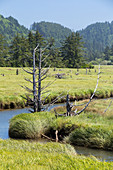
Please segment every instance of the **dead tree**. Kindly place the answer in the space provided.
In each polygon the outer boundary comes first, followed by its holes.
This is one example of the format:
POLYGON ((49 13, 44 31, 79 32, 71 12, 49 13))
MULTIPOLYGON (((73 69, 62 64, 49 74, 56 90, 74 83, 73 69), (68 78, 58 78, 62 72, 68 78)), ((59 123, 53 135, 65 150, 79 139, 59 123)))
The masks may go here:
POLYGON ((83 105, 86 105, 82 108, 84 109, 81 109, 81 110, 77 112, 77 109, 73 111, 72 108, 79 105, 74 104, 76 105, 72 105, 70 102, 69 98, 69 94, 67 94, 66 101, 66 111, 67 109, 66 113, 62 114, 58 114, 54 108, 56 118, 59 116, 74 116, 78 115, 84 111, 88 106, 89 104, 92 100, 96 92, 98 86, 99 80, 100 76, 99 78, 100 72, 100 64, 99 66, 99 70, 98 74, 97 83, 95 89, 88 102, 83 105))
POLYGON ((42 64, 49 55, 46 55, 44 58, 44 53, 49 46, 48 44, 45 48, 41 48, 39 44, 38 44, 36 48, 33 51, 33 69, 27 70, 26 71, 23 67, 22 69, 29 74, 31 74, 33 78, 33 81, 32 81, 29 79, 25 78, 25 80, 33 84, 33 89, 31 89, 25 86, 20 86, 22 87, 30 93, 31 94, 26 94, 26 97, 23 98, 27 100, 29 105, 32 106, 32 110, 29 111, 34 112, 40 112, 41 110, 45 110, 47 107, 48 106, 44 107, 44 105, 46 100, 49 95, 49 93, 42 101, 42 94, 47 93, 50 91, 43 92, 46 88, 50 86, 55 80, 53 82, 49 82, 45 87, 42 87, 42 82, 47 76, 47 74, 49 70, 50 66, 47 68, 44 67, 47 65, 47 62, 43 68, 42 65, 42 64), (36 51, 38 54, 38 59, 39 63, 37 68, 36 66, 36 51), (36 81, 36 77, 38 76, 38 78, 36 81), (31 98, 30 96, 32 95, 33 97, 31 98))

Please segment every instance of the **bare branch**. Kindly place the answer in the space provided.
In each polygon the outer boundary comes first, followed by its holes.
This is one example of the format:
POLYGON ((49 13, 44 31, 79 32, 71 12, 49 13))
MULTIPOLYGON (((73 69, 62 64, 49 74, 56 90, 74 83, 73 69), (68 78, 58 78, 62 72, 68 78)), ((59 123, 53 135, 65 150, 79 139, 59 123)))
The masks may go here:
POLYGON ((46 76, 42 78, 41 81, 42 81, 47 78, 47 75, 44 75, 46 76))
POLYGON ((28 71, 22 67, 21 67, 24 71, 30 74, 33 74, 33 72, 28 71))
POLYGON ((54 80, 53 81, 48 83, 45 87, 41 88, 41 92, 42 91, 46 88, 48 87, 56 81, 56 79, 54 80))
POLYGON ((99 71, 98 75, 97 82, 95 89, 90 99, 89 100, 89 101, 85 106, 83 109, 73 115, 78 115, 84 111, 87 107, 91 101, 95 94, 97 89, 99 80, 100 70, 100 64, 99 67, 99 71))
POLYGON ((56 119, 59 115, 59 117, 65 116, 65 112, 64 114, 58 114, 55 108, 54 110, 56 119))
POLYGON ((33 90, 25 86, 20 85, 21 87, 30 92, 33 92, 33 90))
POLYGON ((49 47, 49 43, 42 51, 43 52, 49 47))
POLYGON ((42 101, 43 106, 46 100, 50 94, 50 92, 43 101, 43 103, 42 101))
POLYGON ((40 93, 43 94, 50 92, 50 90, 47 91, 40 93))
POLYGON ((30 79, 24 78, 25 80, 31 83, 33 83, 30 79))
POLYGON ((41 70, 45 69, 46 65, 47 67, 47 61, 44 66, 44 67, 41 68, 41 70))
POLYGON ((39 46, 39 43, 34 50, 36 53, 36 51, 39 46))
POLYGON ((48 54, 42 61, 42 62, 46 60, 50 54, 48 54))
POLYGON ((50 65, 47 69, 43 70, 42 74, 41 72, 41 77, 43 77, 46 73, 47 75, 48 70, 49 72, 50 67, 50 65))
MULTIPOLYGON (((86 103, 88 102, 84 103, 76 105, 77 104, 71 106, 74 106, 72 107, 77 106, 82 106, 88 104, 86 103)), ((93 99, 91 100, 95 100, 97 99, 93 99)))
POLYGON ((110 101, 110 103, 108 107, 104 110, 103 114, 106 113, 106 112, 111 105, 112 103, 112 101, 110 101))
POLYGON ((59 100, 60 97, 60 99, 66 97, 64 96, 60 96, 63 94, 61 94, 57 97, 46 106, 44 110, 45 110, 50 106, 51 106, 56 102, 59 100))

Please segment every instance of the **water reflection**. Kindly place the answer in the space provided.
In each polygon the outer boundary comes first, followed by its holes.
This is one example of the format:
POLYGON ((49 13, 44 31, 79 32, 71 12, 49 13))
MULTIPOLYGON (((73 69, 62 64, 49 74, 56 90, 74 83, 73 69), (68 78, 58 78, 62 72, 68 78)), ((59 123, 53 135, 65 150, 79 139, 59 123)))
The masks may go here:
POLYGON ((113 161, 113 151, 107 151, 98 149, 84 148, 86 147, 76 146, 74 147, 75 149, 78 154, 82 154, 86 156, 88 156, 92 155, 96 157, 100 160, 103 161, 104 160, 108 162, 109 161, 113 161))

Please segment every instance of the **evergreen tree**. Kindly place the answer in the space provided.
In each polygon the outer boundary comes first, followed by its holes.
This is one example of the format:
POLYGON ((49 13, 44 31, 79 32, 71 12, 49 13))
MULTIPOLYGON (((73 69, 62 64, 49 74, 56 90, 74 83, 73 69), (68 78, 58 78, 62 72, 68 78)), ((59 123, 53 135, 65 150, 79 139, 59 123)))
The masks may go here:
POLYGON ((11 61, 11 65, 16 67, 25 66, 30 66, 30 61, 29 54, 30 54, 29 50, 29 46, 28 41, 22 36, 21 38, 17 33, 17 36, 15 36, 10 47, 11 61))
POLYGON ((38 30, 37 30, 34 36, 35 42, 35 46, 37 46, 37 44, 40 44, 41 46, 45 43, 43 41, 44 39, 41 34, 40 34, 38 30))
POLYGON ((111 51, 109 47, 110 46, 107 46, 104 51, 105 59, 105 60, 109 60, 110 59, 110 55, 111 51))
POLYGON ((69 35, 63 43, 62 42, 61 53, 62 57, 66 67, 68 67, 72 68, 80 66, 82 62, 83 48, 83 44, 82 40, 81 42, 82 38, 77 31, 76 33, 73 32, 70 36, 69 35))
POLYGON ((0 65, 1 67, 6 66, 7 62, 6 64, 6 60, 8 56, 8 46, 6 41, 3 35, 1 33, 0 35, 0 65))
POLYGON ((33 33, 30 31, 28 35, 28 38, 29 48, 31 55, 33 54, 33 50, 35 47, 35 39, 33 33))

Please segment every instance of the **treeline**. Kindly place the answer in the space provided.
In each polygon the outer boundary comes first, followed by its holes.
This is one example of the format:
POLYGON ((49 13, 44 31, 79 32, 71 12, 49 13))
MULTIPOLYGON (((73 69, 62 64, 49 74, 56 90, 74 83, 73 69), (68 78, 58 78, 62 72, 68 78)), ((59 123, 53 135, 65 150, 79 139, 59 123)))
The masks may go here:
MULTIPOLYGON (((20 25, 17 20, 10 16, 11 17, 4 18, 1 14, 0 17, 0 66, 18 66, 22 65, 26 66, 30 66, 33 60, 29 58, 25 58, 25 56, 32 56, 32 51, 29 49, 33 48, 36 44, 35 40, 36 42, 37 30, 45 42, 47 43, 47 39, 51 39, 51 36, 54 40, 54 51, 52 47, 51 52, 51 54, 48 59, 52 66, 63 67, 73 67, 73 63, 76 60, 76 62, 74 63, 78 62, 78 65, 83 65, 83 60, 79 62, 76 59, 72 62, 71 59, 73 60, 73 55, 72 58, 70 57, 73 53, 72 51, 72 54, 69 52, 68 56, 64 61, 62 54, 62 47, 67 37, 69 37, 73 32, 68 28, 62 26, 62 25, 54 23, 48 22, 42 22, 36 23, 34 22, 31 26, 30 31, 26 28, 25 27, 20 25), (31 32, 33 39, 30 43, 30 41, 29 36, 30 38, 30 32, 31 32), (20 50, 16 50, 16 43, 18 44, 17 46, 20 50)), ((84 42, 83 47, 82 53, 82 57, 89 62, 93 64, 100 64, 98 63, 107 64, 113 64, 112 55, 112 53, 108 51, 110 50, 111 52, 111 48, 113 44, 113 20, 111 23, 107 22, 103 23, 98 23, 92 24, 87 27, 79 32, 80 37, 82 37, 82 41, 84 42), (108 57, 105 56, 108 55, 108 57), (84 50, 84 55, 83 53, 84 50)), ((74 66, 77 67, 77 64, 74 66)))
MULTIPOLYGON (((49 42, 47 41, 51 41, 52 45, 53 45, 54 42, 51 37, 51 40, 46 40, 42 37, 38 31, 34 34, 31 32, 30 31, 26 39, 23 35, 18 34, 15 36, 10 44, 5 40, 5 37, 0 34, 0 66, 3 67, 17 67, 24 66, 22 67, 28 66, 28 67, 32 66, 32 62, 33 49, 38 45, 36 44, 40 43, 42 47, 43 46, 47 44, 49 42)), ((59 51, 56 51, 58 50, 54 48, 54 51, 52 47, 51 49, 48 49, 47 52, 51 55, 48 58, 48 65, 49 65, 51 61, 52 65, 53 66, 57 65, 55 63, 57 63, 58 64, 60 61, 58 57, 59 57, 59 51), (57 60, 58 58, 58 62, 57 60)))
POLYGON ((0 34, 2 34, 4 36, 8 43, 10 43, 14 37, 15 37, 17 33, 22 34, 23 34, 23 36, 27 37, 27 36, 29 32, 29 30, 25 27, 24 26, 19 24, 17 20, 10 16, 11 17, 4 18, 1 14, 0 16, 0 34))
POLYGON ((87 27, 84 29, 80 31, 79 32, 81 36, 82 36, 85 43, 84 45, 87 50, 88 60, 90 61, 94 60, 92 61, 98 61, 96 60, 102 58, 103 60, 103 54, 104 50, 106 47, 107 46, 111 47, 113 43, 113 20, 111 23, 107 22, 103 23, 98 23, 92 24, 87 27))
POLYGON ((31 26, 30 30, 36 31, 37 29, 41 35, 45 38, 47 39, 48 38, 53 37, 55 41, 55 46, 57 47, 61 47, 62 44, 61 43, 64 39, 72 33, 71 29, 65 27, 59 24, 55 23, 42 21, 43 22, 36 23, 34 22, 31 26))
MULTIPOLYGON (((56 48, 54 45, 54 39, 52 38, 48 39, 44 39, 40 33, 37 30, 35 34, 30 31, 26 39, 22 34, 21 36, 18 34, 17 34, 12 41, 10 45, 9 46, 5 39, 0 33, 0 66, 3 67, 3 66, 17 67, 23 66, 24 67, 31 67, 33 62, 32 59, 33 51, 34 49, 39 43, 42 48, 45 48, 48 43, 49 45, 44 54, 44 56, 48 55, 47 62, 47 66, 51 65, 51 67, 67 67, 71 68, 82 67, 89 67, 88 63, 87 65, 84 59, 84 48, 82 38, 78 32, 74 33, 74 32, 69 35, 62 43, 62 45, 60 48, 56 48)), ((36 61, 38 65, 38 58, 36 53, 36 61)))
POLYGON ((100 58, 96 58, 95 61, 91 61, 92 64, 99 64, 99 63, 103 65, 113 65, 113 44, 109 47, 110 46, 106 46, 106 47, 102 53, 101 52, 101 57, 100 58))

